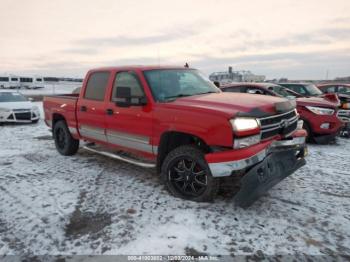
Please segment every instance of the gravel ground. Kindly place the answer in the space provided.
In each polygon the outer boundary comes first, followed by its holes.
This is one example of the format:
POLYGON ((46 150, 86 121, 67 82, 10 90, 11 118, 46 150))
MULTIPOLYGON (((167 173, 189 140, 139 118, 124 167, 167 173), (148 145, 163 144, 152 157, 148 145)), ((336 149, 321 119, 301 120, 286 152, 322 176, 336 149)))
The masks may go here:
POLYGON ((350 140, 338 139, 337 144, 326 146, 310 145, 306 166, 276 186, 246 211, 234 205, 230 197, 221 195, 212 203, 194 203, 171 197, 161 184, 154 170, 144 169, 125 163, 92 154, 81 149, 76 156, 66 157, 57 154, 46 126, 41 121, 34 125, 0 125, 0 255, 53 255, 132 254, 167 254, 256 255, 254 256, 296 254, 307 255, 350 255, 350 140))

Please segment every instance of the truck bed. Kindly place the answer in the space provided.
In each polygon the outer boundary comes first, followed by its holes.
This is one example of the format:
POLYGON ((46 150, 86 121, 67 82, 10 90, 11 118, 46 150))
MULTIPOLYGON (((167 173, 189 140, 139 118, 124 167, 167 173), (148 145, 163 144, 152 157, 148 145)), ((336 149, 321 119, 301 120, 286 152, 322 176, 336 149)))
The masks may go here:
POLYGON ((44 111, 45 117, 45 121, 48 126, 52 127, 54 119, 55 113, 63 114, 65 117, 69 128, 77 128, 77 124, 76 109, 79 94, 67 94, 63 95, 55 95, 45 96, 43 102, 44 111))

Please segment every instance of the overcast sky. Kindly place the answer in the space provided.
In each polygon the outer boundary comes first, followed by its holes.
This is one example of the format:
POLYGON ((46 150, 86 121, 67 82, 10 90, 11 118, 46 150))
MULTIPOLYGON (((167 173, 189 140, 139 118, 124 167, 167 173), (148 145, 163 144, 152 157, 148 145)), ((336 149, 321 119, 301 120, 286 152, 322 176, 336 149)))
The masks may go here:
POLYGON ((329 69, 329 78, 350 75, 350 0, 233 0, 171 0, 149 0, 145 1, 125 0, 16 0, 1 0, 0 31, 0 72, 34 74, 60 76, 83 76, 89 68, 114 65, 135 64, 173 64, 182 65, 186 62, 208 74, 214 71, 223 71, 231 64, 235 70, 250 70, 257 74, 264 74, 269 78, 287 77, 291 79, 324 79, 329 69))

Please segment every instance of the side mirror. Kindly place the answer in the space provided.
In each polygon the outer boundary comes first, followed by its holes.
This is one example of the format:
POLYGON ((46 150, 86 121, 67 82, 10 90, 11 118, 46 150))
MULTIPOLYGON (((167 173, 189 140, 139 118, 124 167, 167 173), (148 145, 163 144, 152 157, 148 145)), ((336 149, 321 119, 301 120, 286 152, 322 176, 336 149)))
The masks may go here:
POLYGON ((214 81, 213 84, 217 87, 219 88, 220 86, 220 82, 218 81, 214 81))
POLYGON ((135 97, 131 96, 131 87, 119 86, 117 88, 116 98, 114 100, 117 106, 123 107, 136 106, 143 106, 147 104, 147 100, 145 96, 139 96, 135 97))
POLYGON ((31 97, 30 98, 29 96, 28 101, 32 101, 31 102, 35 100, 31 97))

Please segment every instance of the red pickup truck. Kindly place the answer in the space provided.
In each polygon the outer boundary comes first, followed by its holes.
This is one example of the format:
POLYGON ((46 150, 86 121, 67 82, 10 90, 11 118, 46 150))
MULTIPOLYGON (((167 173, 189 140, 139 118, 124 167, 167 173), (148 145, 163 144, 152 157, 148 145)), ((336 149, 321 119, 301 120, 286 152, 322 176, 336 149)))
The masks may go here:
POLYGON ((296 100, 297 106, 297 110, 300 115, 300 117, 303 121, 303 128, 308 131, 308 140, 311 142, 316 142, 321 144, 325 144, 333 141, 343 126, 341 119, 337 116, 338 102, 336 101, 330 101, 321 97, 305 97, 295 92, 277 84, 269 83, 232 83, 219 87, 225 92, 236 92, 265 95, 283 97, 296 100))
POLYGON ((79 94, 74 94, 63 96, 48 96, 44 98, 45 123, 52 128, 56 149, 63 155, 72 155, 77 153, 81 139, 89 143, 82 146, 87 150, 144 167, 155 167, 160 174, 170 192, 177 197, 197 201, 207 201, 213 199, 225 177, 236 181, 239 190, 234 199, 239 206, 247 207, 270 188, 305 164, 306 147, 305 142, 306 131, 297 128, 298 116, 293 102, 282 98, 253 95, 223 93, 195 69, 178 67, 140 66, 126 66, 96 69, 88 72, 79 94))

